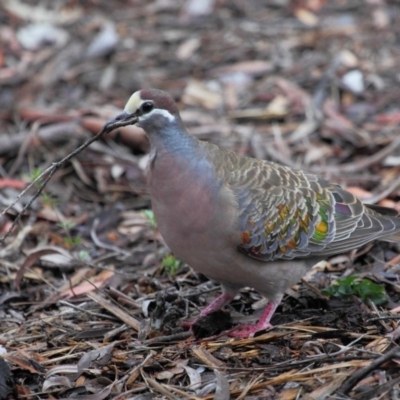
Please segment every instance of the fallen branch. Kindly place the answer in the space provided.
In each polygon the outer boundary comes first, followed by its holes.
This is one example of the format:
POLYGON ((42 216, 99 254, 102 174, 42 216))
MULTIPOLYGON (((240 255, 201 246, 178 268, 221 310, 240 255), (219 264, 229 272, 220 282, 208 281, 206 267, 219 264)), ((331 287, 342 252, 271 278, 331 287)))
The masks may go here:
POLYGON ((383 364, 395 358, 400 357, 400 352, 398 347, 391 350, 387 353, 378 358, 367 366, 363 368, 356 371, 345 383, 340 391, 344 394, 348 394, 358 382, 368 375, 383 364))

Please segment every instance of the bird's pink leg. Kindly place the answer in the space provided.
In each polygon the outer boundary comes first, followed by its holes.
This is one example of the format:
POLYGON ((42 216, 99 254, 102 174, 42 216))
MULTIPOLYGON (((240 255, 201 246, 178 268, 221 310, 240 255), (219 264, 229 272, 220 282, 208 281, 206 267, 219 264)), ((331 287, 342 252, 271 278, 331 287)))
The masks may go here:
POLYGON ((277 300, 279 301, 268 302, 260 318, 256 324, 252 324, 240 325, 232 329, 227 332, 229 336, 234 337, 244 338, 253 337, 256 332, 274 327, 270 323, 270 321, 279 304, 281 299, 277 300))
POLYGON ((205 316, 213 312, 217 311, 223 307, 227 304, 232 300, 233 300, 234 296, 231 295, 225 292, 224 292, 214 300, 205 308, 201 311, 198 318, 204 317, 205 316))
POLYGON ((203 309, 197 317, 193 321, 189 322, 185 322, 182 324, 186 327, 190 327, 190 328, 202 318, 213 312, 217 311, 230 302, 234 297, 235 296, 226 292, 223 292, 223 293, 210 303, 207 307, 203 309))

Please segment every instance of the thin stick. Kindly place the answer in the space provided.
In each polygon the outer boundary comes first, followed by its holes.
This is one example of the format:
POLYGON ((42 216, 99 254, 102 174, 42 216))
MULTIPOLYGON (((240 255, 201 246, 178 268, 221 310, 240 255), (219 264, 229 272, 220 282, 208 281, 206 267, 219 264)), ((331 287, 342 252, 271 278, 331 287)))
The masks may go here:
POLYGON ((2 238, 0 238, 0 243, 1 245, 11 233, 25 211, 30 207, 33 202, 42 192, 48 182, 57 170, 61 168, 64 164, 91 144, 102 136, 118 128, 134 124, 137 120, 136 116, 123 121, 117 121, 111 124, 106 124, 101 131, 82 145, 61 160, 54 163, 43 172, 36 178, 17 196, 13 202, 0 213, 0 221, 10 208, 11 208, 20 200, 23 195, 45 176, 46 176, 37 191, 34 195, 17 215, 11 226, 2 238))

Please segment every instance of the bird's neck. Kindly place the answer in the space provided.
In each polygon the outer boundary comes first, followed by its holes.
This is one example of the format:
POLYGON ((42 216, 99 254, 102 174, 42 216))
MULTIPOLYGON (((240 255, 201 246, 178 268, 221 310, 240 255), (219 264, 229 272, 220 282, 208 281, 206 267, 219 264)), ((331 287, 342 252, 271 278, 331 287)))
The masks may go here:
POLYGON ((158 127, 154 127, 145 130, 149 138, 151 145, 151 152, 158 157, 167 154, 182 156, 189 159, 195 156, 198 145, 198 140, 188 135, 183 126, 180 120, 170 124, 158 127))

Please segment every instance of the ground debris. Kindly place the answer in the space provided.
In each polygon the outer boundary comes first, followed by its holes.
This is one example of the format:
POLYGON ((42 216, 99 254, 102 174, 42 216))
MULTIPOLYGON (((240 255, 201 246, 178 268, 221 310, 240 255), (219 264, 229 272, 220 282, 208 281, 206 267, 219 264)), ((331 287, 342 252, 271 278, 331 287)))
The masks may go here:
MULTIPOLYGON (((399 390, 399 320, 400 301, 398 244, 379 243, 320 263, 297 285, 290 289, 272 321, 276 328, 247 339, 233 340, 222 333, 233 324, 254 320, 264 300, 248 287, 224 311, 194 325, 194 336, 184 326, 219 293, 219 287, 173 259, 157 229, 145 183, 148 144, 143 130, 129 125, 101 138, 59 169, 0 248, 0 399, 22 398, 171 399, 361 399, 388 398, 399 390), (385 286, 386 302, 378 305, 355 298, 327 298, 322 290, 337 280, 354 274, 385 286)), ((119 113, 132 92, 146 86, 169 91, 177 101, 185 124, 194 136, 234 149, 239 153, 307 169, 342 185, 367 202, 400 209, 400 76, 400 23, 400 6, 394 1, 291 1, 287 2, 233 1, 131 1, 47 2, 20 0, 3 0, 0 11, 0 210, 10 207, 0 221, 0 236, 5 235, 21 210, 36 194, 35 184, 12 208, 10 204, 35 178, 101 130, 105 122, 119 113)))

